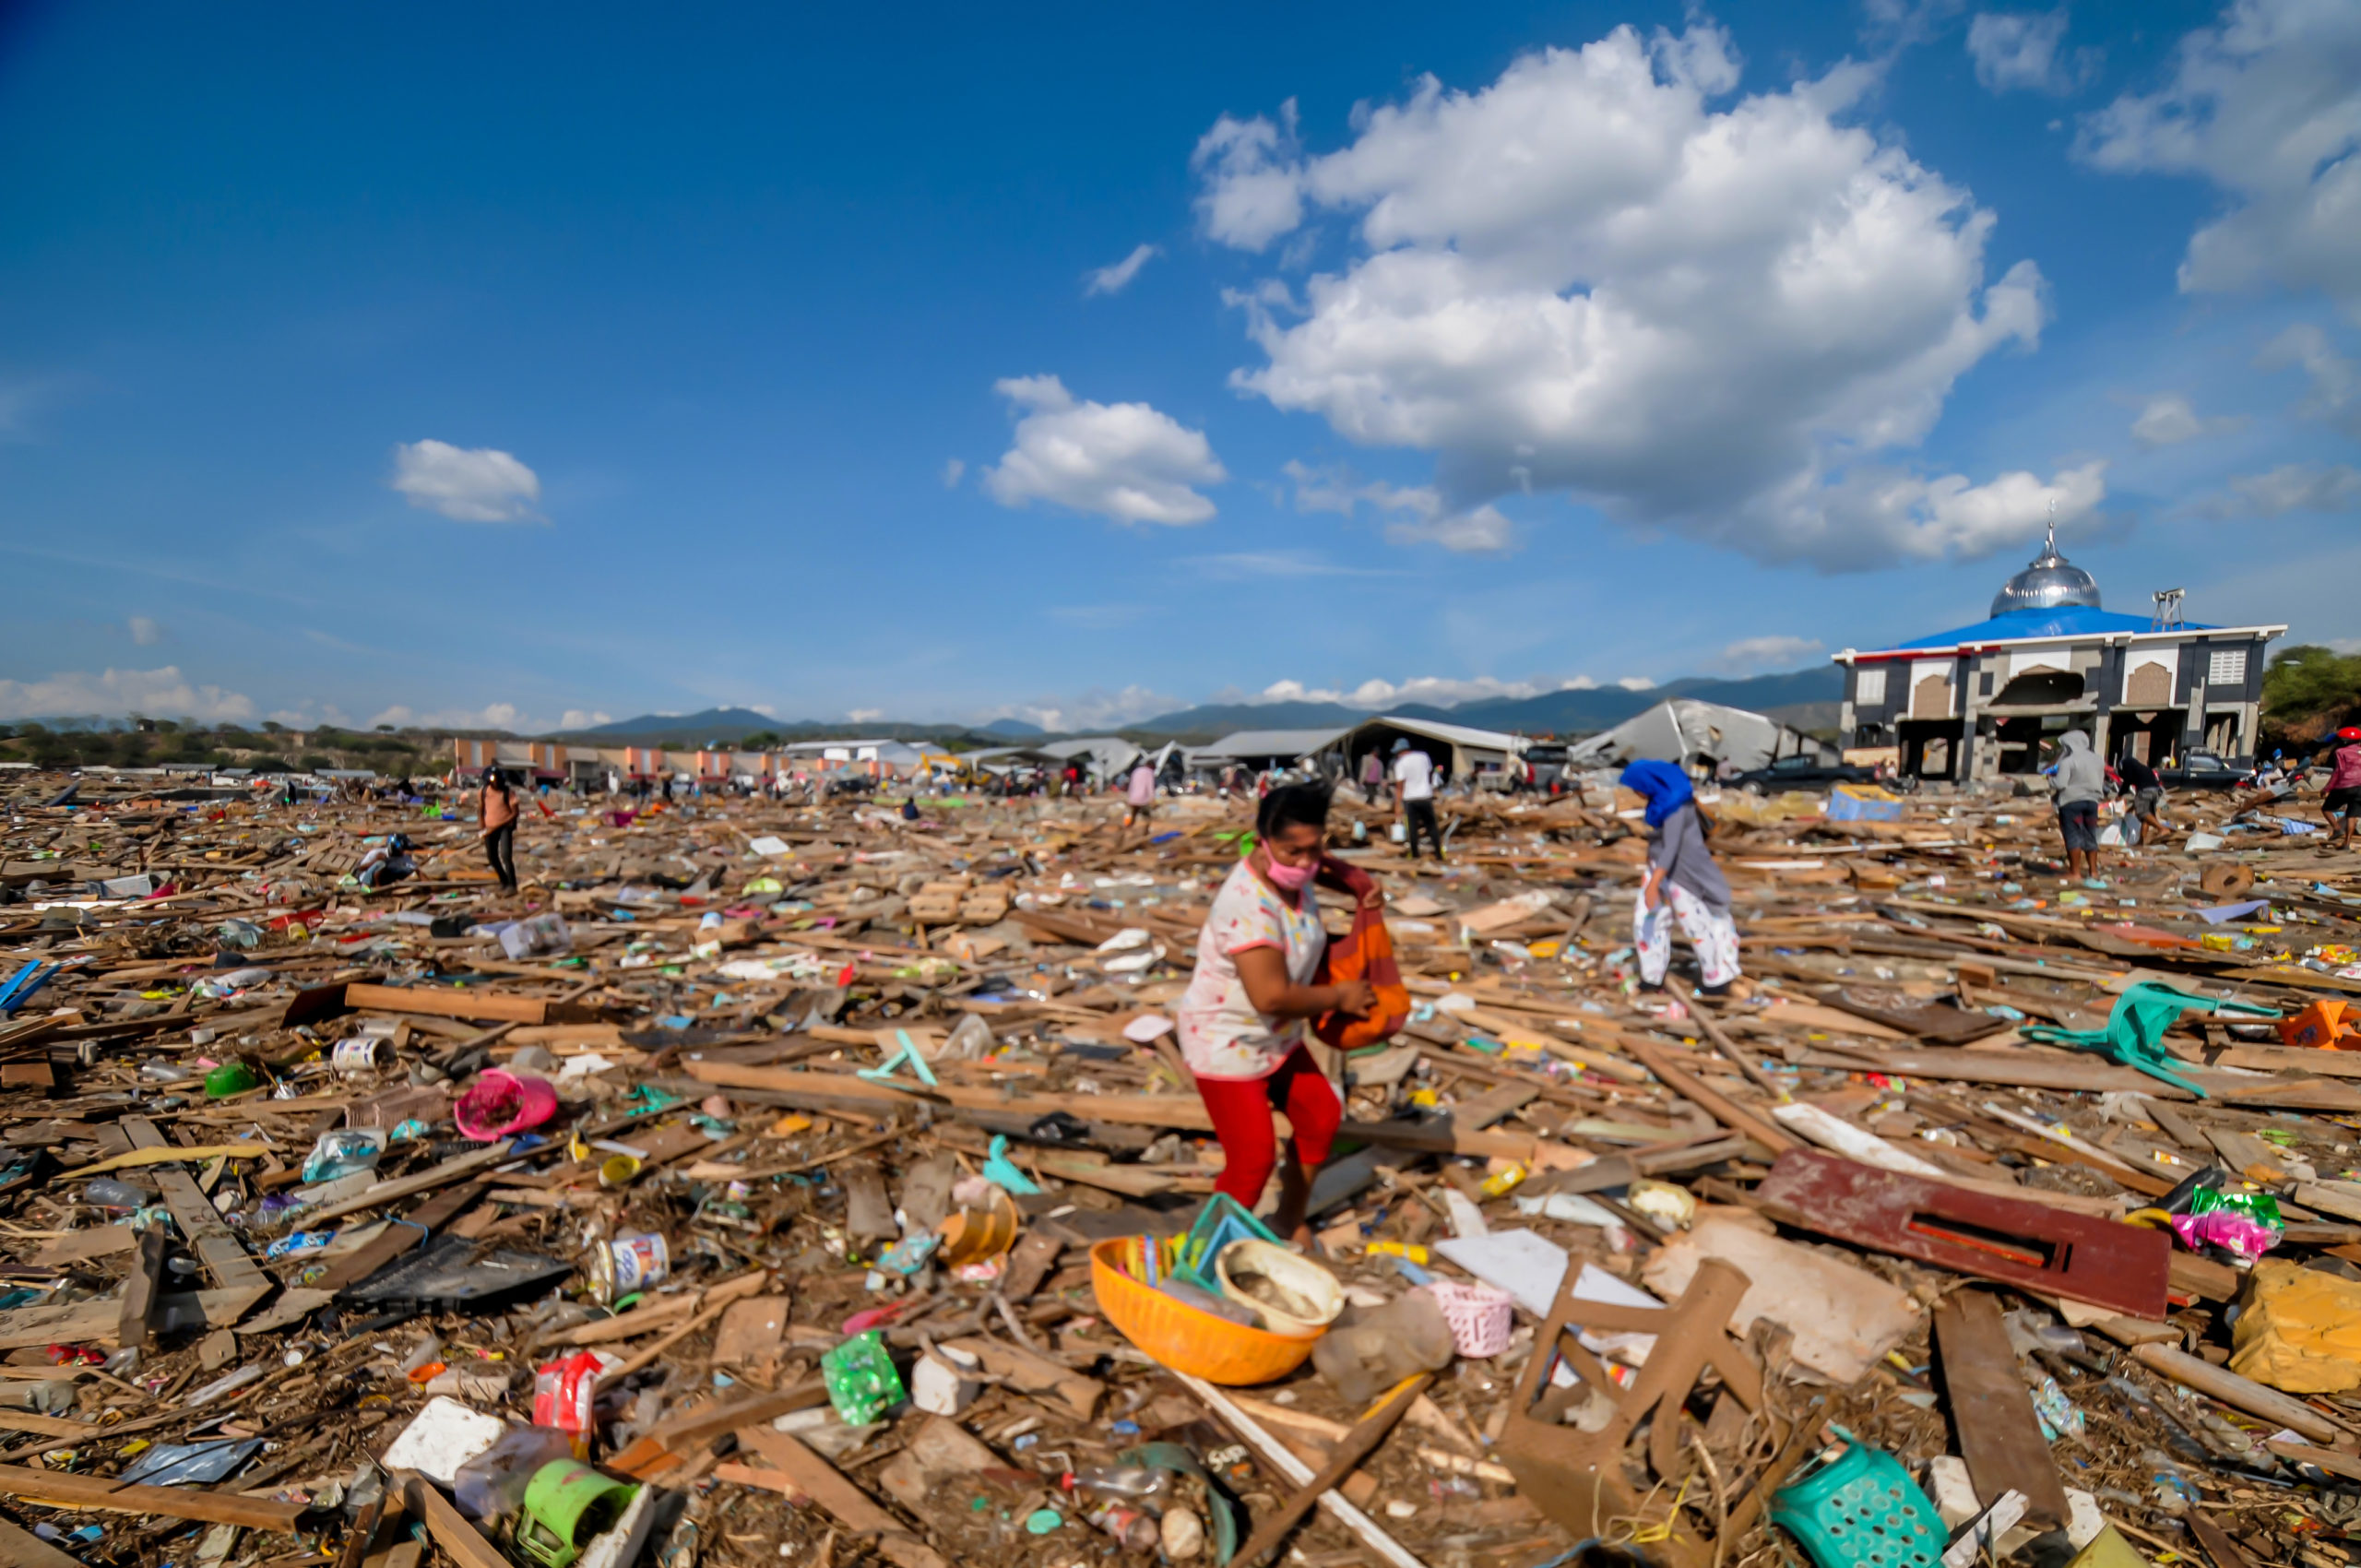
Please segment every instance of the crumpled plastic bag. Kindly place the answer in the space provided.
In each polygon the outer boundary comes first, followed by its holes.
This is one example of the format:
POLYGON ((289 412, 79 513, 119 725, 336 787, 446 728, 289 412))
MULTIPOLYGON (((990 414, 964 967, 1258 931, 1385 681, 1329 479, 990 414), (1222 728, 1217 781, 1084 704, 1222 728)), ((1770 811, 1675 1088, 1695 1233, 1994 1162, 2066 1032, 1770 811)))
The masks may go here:
POLYGON ((2361 1283, 2279 1259, 2258 1262, 2250 1274, 2244 1303, 2234 1327, 2230 1371, 2290 1394, 2340 1393, 2361 1388, 2361 1283))

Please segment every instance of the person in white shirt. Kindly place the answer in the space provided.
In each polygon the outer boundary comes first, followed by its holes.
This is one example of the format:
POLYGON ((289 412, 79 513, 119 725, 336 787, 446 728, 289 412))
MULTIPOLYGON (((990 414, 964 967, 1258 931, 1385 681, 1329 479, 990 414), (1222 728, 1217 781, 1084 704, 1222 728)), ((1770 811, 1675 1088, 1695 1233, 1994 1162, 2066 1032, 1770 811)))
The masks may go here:
POLYGON ((1418 859, 1418 843, 1422 833, 1431 841, 1438 862, 1445 859, 1434 805, 1434 764, 1426 753, 1413 748, 1406 738, 1394 742, 1393 770, 1394 790, 1398 814, 1406 825, 1408 852, 1411 860, 1418 859))

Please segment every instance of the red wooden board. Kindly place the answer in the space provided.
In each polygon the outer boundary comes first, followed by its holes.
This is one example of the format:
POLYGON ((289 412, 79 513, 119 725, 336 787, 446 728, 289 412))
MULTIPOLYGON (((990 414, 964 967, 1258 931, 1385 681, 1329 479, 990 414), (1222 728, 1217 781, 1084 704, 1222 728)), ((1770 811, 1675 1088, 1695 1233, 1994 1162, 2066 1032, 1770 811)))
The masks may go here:
POLYGON ((1778 1217, 1805 1229, 1961 1273, 2099 1305, 2145 1320, 2165 1317, 2172 1243, 2165 1233, 1884 1170, 1820 1152, 1791 1150, 1782 1154, 1756 1194, 1778 1217))

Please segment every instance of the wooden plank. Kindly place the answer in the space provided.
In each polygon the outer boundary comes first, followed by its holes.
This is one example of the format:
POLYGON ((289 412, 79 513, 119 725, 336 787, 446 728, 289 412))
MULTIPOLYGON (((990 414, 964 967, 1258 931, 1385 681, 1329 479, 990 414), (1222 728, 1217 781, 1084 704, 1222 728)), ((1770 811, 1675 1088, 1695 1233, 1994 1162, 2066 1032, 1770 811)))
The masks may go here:
POLYGON ((0 1518, 0 1561, 14 1568, 84 1568, 79 1562, 4 1518, 0 1518))
MULTIPOLYGON (((107 1297, 77 1303, 26 1307, 0 1313, 0 1349, 56 1343, 113 1344, 121 1324, 121 1301, 119 1297, 107 1297)), ((206 1325, 229 1326, 242 1318, 257 1298, 252 1289, 241 1288, 165 1295, 160 1301, 154 1322, 159 1333, 206 1325)))
POLYGON ((153 1314, 160 1297, 168 1241, 160 1226, 152 1226, 139 1236, 137 1251, 125 1288, 119 1320, 117 1342, 120 1347, 151 1350, 155 1341, 153 1314))
POLYGON ((344 1004, 351 1010, 422 1014, 474 1020, 540 1025, 558 1021, 548 1016, 551 1005, 548 999, 510 995, 474 989, 433 987, 398 987, 356 982, 345 986, 344 1004))
MULTIPOLYGON (((224 1223, 219 1213, 186 1171, 170 1164, 154 1167, 154 1178, 184 1239, 210 1272, 217 1286, 225 1290, 252 1292, 248 1306, 273 1289, 275 1282, 252 1258, 240 1237, 224 1223)), ((152 1123, 144 1117, 125 1116, 120 1123, 137 1149, 167 1146, 167 1141, 152 1123)))
POLYGON ((413 1470, 396 1473, 408 1510, 424 1524, 435 1541, 463 1568, 516 1568, 504 1555, 487 1540, 433 1482, 413 1470))
MULTIPOLYGON (((289 1533, 308 1506, 187 1487, 156 1487, 123 1484, 103 1479, 55 1471, 0 1467, 0 1493, 61 1506, 104 1509, 289 1533)), ((503 1561, 498 1568, 512 1568, 503 1561)))
POLYGON ((1092 1420, 1106 1387, 1097 1381, 1022 1348, 986 1338, 969 1338, 946 1342, 948 1347, 977 1357, 988 1371, 1024 1393, 1051 1395, 1078 1419, 1086 1422, 1092 1420))
POLYGON ((2276 1422, 2320 1443, 2335 1443, 2343 1430, 2309 1405, 2164 1344, 2143 1344, 2130 1348, 2130 1354, 2150 1370, 2232 1407, 2276 1422))
POLYGON ((1796 1139, 1765 1116, 1740 1106, 1703 1083, 1701 1079, 1672 1063, 1667 1051, 1636 1037, 1627 1037, 1626 1048, 1662 1082, 1719 1122, 1758 1142, 1776 1155, 1800 1146, 1796 1139))
POLYGON ((1232 1568, 1258 1568, 1324 1495, 1338 1486, 1368 1455, 1377 1448, 1433 1379, 1430 1372, 1406 1380, 1338 1440, 1325 1465, 1260 1523, 1231 1560, 1232 1568))
POLYGON ((1935 1313, 1934 1326, 1949 1413, 1977 1497, 1995 1500, 2012 1488, 2029 1500, 2026 1517, 2041 1528, 2059 1528, 2069 1517, 2068 1501, 1995 1300, 1988 1292, 1963 1289, 1947 1296, 1935 1313))
POLYGON ((877 1537, 876 1550, 899 1568, 951 1568, 943 1557, 904 1529, 899 1523, 834 1467, 789 1434, 757 1426, 740 1429, 737 1435, 742 1446, 750 1449, 784 1475, 788 1482, 812 1498, 849 1530, 877 1537))

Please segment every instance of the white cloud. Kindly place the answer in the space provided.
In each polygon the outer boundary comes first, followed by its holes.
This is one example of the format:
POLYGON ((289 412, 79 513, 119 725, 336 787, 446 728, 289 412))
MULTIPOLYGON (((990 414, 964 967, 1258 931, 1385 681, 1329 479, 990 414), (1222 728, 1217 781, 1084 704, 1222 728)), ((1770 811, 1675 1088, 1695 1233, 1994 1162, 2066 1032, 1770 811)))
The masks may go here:
POLYGON ((2063 7, 2049 13, 1980 13, 1971 22, 1966 42, 1979 84, 1997 94, 2020 89, 2062 96, 2077 86, 2094 62, 2087 51, 2070 60, 2060 51, 2069 18, 2063 7))
POLYGON ((967 465, 963 459, 954 457, 947 459, 942 472, 942 482, 944 488, 951 489, 957 486, 965 473, 967 465))
POLYGON ((1000 504, 1016 508, 1038 499, 1126 524, 1189 525, 1213 517, 1215 505, 1192 486, 1222 482, 1228 477, 1204 437, 1144 403, 1106 404, 1075 399, 1055 375, 1003 379, 994 388, 1025 412, 1015 426, 1014 443, 1000 462, 983 472, 984 484, 1000 504))
POLYGON ((1722 649, 1715 661, 1721 669, 1738 674, 1749 674, 1760 671, 1793 670, 1824 649, 1824 645, 1820 639, 1791 636, 1772 635, 1747 638, 1733 642, 1722 649))
POLYGON ((390 706, 367 720, 367 727, 373 729, 382 725, 408 728, 469 731, 501 731, 516 733, 533 733, 545 727, 526 719, 513 703, 494 703, 479 709, 445 708, 421 713, 405 705, 390 706))
POLYGON ((2361 367, 2333 351, 2322 328, 2308 323, 2288 327, 2263 346, 2255 362, 2257 367, 2270 371, 2300 365, 2311 382, 2311 394, 2298 410, 2305 416, 2327 422, 2361 439, 2361 367))
POLYGON ((1128 286, 1148 260, 1160 253, 1158 247, 1151 244, 1141 244, 1119 262, 1086 273, 1085 297, 1116 294, 1128 286))
POLYGON ((405 495, 412 506, 433 510, 456 520, 473 522, 539 521, 540 481, 534 471, 507 452, 491 448, 462 449, 437 440, 429 439, 396 445, 392 488, 405 495))
POLYGON ((127 629, 136 646, 144 647, 154 646, 162 639, 163 627, 155 619, 142 615, 135 615, 128 618, 127 629))
POLYGON ((1513 523, 1489 503, 1456 511, 1449 507, 1439 491, 1433 486, 1402 487, 1380 481, 1358 486, 1343 469, 1317 469, 1290 459, 1282 469, 1295 484, 1295 505, 1299 512, 1335 511, 1350 518, 1363 502, 1394 517, 1385 526, 1385 538, 1397 544, 1434 543, 1456 553, 1502 553, 1517 543, 1513 523))
POLYGON ((2171 81, 2153 94, 2128 94, 2084 120, 2077 144, 2080 154, 2101 170, 2199 174, 2233 198, 2228 211, 2194 232, 2177 275, 2184 292, 2240 291, 2266 284, 2322 291, 2361 321, 2361 8, 2344 0, 2234 0, 2218 26, 2194 30, 2179 43, 2171 81))
POLYGON ((2164 393, 2148 398, 2130 428, 2135 440, 2143 446, 2153 448, 2182 443, 2203 436, 2232 433, 2242 428, 2248 422, 2244 416, 2199 417, 2188 398, 2178 393, 2164 393))
POLYGON ((2217 498, 2204 508, 2216 517, 2256 516, 2274 517, 2292 512, 2344 513, 2361 510, 2361 470, 2350 465, 2288 464, 2261 474, 2232 477, 2228 484, 2238 499, 2217 498))
POLYGON ((1633 676, 1621 678, 1614 683, 1618 687, 1631 691, 1644 691, 1654 689, 1658 683, 1649 678, 1633 676))
POLYGON ((1205 182, 1196 205, 1205 233, 1225 244, 1259 253, 1273 240, 1297 228, 1303 219, 1300 172, 1296 166, 1296 104, 1292 98, 1281 106, 1279 125, 1261 116, 1243 122, 1225 113, 1196 145, 1190 165, 1205 182))
MULTIPOLYGON (((1963 529, 1950 520, 1976 497, 2023 492, 2015 474, 1979 488, 1965 478, 1889 472, 1880 455, 1915 447, 1933 425, 1955 380, 1998 348, 2037 342, 2047 288, 2030 261, 1988 282, 1983 259, 1993 214, 1867 129, 1838 121, 1876 77, 1859 65, 1714 108, 1739 78, 1726 34, 1702 23, 1679 37, 1622 28, 1579 51, 1554 49, 1519 58, 1489 88, 1459 92, 1426 77, 1406 101, 1357 112, 1353 140, 1325 156, 1300 152, 1292 120, 1219 121, 1196 149, 1202 224, 1216 242, 1258 252, 1321 209, 1354 214, 1360 248, 1341 270, 1310 278, 1300 302, 1276 279, 1232 295, 1267 362, 1235 374, 1232 384, 1285 410, 1316 412, 1351 441, 1434 452, 1442 516, 1458 517, 1511 492, 1561 491, 1633 524, 1660 527, 1764 559, 1844 570, 1987 552, 2039 534, 2042 505, 1963 529)), ((1458 543, 1498 545, 1500 530, 1457 529, 1458 543)))
POLYGON ((847 714, 847 721, 857 724, 866 724, 875 722, 884 718, 884 710, 881 708, 865 707, 850 709, 847 714))
POLYGON ((145 671, 110 669, 96 674, 84 671, 58 672, 35 682, 0 681, 0 719, 36 719, 60 717, 141 715, 210 722, 241 722, 254 719, 257 708, 248 697, 217 685, 193 685, 175 666, 145 671))
POLYGON ((564 731, 579 731, 612 722, 612 716, 605 711, 573 709, 564 710, 558 728, 564 731))

